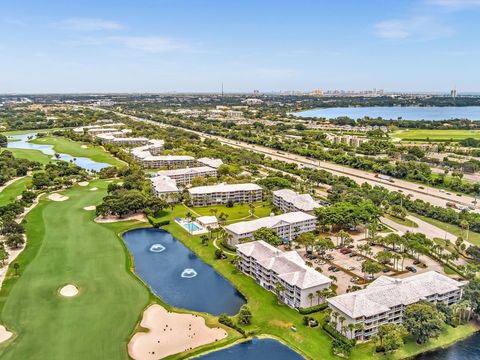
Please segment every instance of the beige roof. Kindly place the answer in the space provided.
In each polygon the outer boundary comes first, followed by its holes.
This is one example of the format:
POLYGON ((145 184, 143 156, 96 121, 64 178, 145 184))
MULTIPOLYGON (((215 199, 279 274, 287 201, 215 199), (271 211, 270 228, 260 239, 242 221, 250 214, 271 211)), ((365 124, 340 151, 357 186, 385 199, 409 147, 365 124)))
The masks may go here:
POLYGON ((212 172, 216 172, 216 169, 207 166, 203 166, 201 167, 185 168, 181 169, 163 170, 157 172, 157 174, 161 175, 170 176, 179 175, 196 174, 212 172))
POLYGON ((197 159, 197 162, 201 163, 208 166, 215 168, 217 168, 223 164, 223 161, 220 159, 209 158, 203 157, 205 158, 201 158, 197 159))
POLYGON ((175 192, 179 192, 179 190, 176 184, 176 181, 166 176, 160 176, 162 175, 151 178, 152 185, 155 189, 156 192, 160 193, 175 192))
POLYGON ((395 306, 412 304, 424 299, 431 295, 438 294, 443 294, 457 290, 465 284, 433 271, 429 271, 421 274, 415 275, 405 278, 395 278, 382 276, 373 282, 365 289, 341 295, 328 299, 329 303, 343 312, 352 318, 364 316, 370 316, 384 312, 395 306))

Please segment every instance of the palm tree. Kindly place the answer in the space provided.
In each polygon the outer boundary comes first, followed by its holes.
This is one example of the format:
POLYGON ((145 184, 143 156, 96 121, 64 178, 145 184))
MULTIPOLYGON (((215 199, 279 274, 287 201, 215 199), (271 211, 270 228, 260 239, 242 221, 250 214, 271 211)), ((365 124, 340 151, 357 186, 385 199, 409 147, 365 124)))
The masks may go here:
POLYGON ((356 333, 358 330, 358 332, 362 332, 364 329, 364 324, 362 323, 356 323, 355 326, 356 333))
POLYGON ((351 323, 350 322, 347 326, 347 328, 350 332, 350 335, 353 340, 354 335, 353 337, 353 333, 355 329, 355 324, 351 323))
POLYGON ((310 305, 312 308, 313 304, 314 293, 309 293, 307 296, 307 297, 310 301, 310 305))
POLYGON ((323 296, 323 290, 316 290, 315 295, 316 293, 317 301, 317 305, 321 304, 320 303, 320 300, 323 296))
POLYGON ((347 326, 341 326, 341 334, 345 336, 346 330, 347 330, 347 326))
POLYGON ((277 295, 278 302, 280 303, 282 302, 281 295, 286 289, 281 283, 277 281, 274 286, 275 286, 275 291, 277 295))
POLYGON ((344 332, 344 325, 343 325, 346 319, 344 316, 340 316, 339 319, 340 324, 342 331, 342 336, 344 332))

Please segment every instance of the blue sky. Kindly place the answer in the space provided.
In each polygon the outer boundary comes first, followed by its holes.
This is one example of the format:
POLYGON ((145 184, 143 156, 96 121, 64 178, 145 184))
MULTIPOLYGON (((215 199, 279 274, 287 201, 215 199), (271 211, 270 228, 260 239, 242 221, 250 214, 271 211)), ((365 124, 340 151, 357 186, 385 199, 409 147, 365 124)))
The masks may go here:
POLYGON ((362 89, 383 88, 389 91, 447 91, 454 86, 460 91, 480 91, 479 43, 480 25, 480 0, 295 0, 131 0, 33 1, 2 1, 0 12, 0 93, 53 92, 119 92, 218 91, 223 81, 226 92, 261 90, 362 89))

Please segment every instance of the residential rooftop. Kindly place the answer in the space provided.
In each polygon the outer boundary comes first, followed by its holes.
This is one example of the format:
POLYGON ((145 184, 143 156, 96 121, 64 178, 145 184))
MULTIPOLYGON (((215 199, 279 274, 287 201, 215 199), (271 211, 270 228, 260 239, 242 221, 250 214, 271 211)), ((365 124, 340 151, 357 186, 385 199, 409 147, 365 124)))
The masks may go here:
POLYGON ((308 220, 314 220, 317 218, 314 216, 304 212, 298 211, 296 212, 291 212, 274 216, 270 216, 257 219, 249 221, 245 221, 232 224, 225 227, 225 229, 232 232, 237 234, 246 233, 250 233, 255 231, 263 227, 274 228, 280 226, 284 224, 294 224, 308 220))
POLYGON ((255 191, 262 190, 262 188, 255 184, 251 183, 233 184, 228 184, 222 183, 215 185, 194 187, 188 190, 190 193, 195 195, 202 194, 219 193, 226 192, 226 193, 238 191, 255 191))
POLYGON ((300 194, 290 189, 282 189, 280 190, 273 191, 273 195, 277 196, 281 198, 285 201, 293 205, 297 209, 303 211, 312 211, 316 208, 321 207, 319 203, 314 200, 310 194, 300 194))

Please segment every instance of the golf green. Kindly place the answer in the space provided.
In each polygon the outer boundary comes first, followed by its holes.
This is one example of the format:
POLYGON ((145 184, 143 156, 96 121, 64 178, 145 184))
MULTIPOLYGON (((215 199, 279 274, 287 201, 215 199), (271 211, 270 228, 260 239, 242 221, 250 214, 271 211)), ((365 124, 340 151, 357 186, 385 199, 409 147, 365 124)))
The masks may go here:
POLYGON ((0 307, 1 323, 14 333, 13 338, 0 346, 0 358, 5 360, 32 359, 128 359, 127 342, 150 297, 148 290, 127 270, 128 262, 123 245, 117 234, 127 229, 137 227, 139 223, 127 222, 108 224, 98 224, 93 221, 95 211, 85 211, 83 207, 98 204, 105 194, 107 183, 103 181, 94 181, 87 187, 75 187, 62 193, 70 198, 62 202, 56 202, 44 198, 37 207, 28 214, 26 221, 28 244, 17 260, 20 266, 17 277, 12 265, 0 293, 0 307), (80 291, 77 296, 70 298, 60 296, 57 291, 66 284, 75 284, 80 291), (98 187, 99 191, 89 191, 90 187, 98 187))

